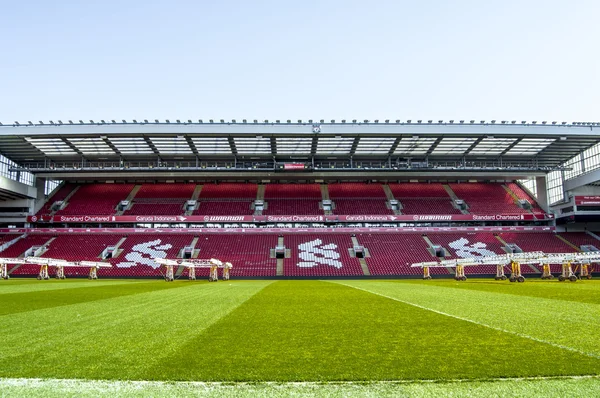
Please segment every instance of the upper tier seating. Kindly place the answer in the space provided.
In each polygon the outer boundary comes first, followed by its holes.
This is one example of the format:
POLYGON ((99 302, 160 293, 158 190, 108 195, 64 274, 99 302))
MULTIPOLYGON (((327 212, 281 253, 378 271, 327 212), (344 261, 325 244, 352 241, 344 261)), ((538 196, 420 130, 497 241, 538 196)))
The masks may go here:
POLYGON ((157 183, 155 184, 143 184, 135 196, 133 200, 144 199, 165 199, 176 198, 184 200, 192 199, 191 198, 197 184, 189 183, 157 183))
POLYGON ((194 215, 253 215, 254 210, 250 208, 252 201, 226 201, 220 200, 218 201, 201 201, 198 209, 193 212, 194 215))
POLYGON ((290 249, 291 257, 284 260, 284 274, 287 276, 347 276, 364 275, 358 259, 350 257, 348 249, 354 247, 350 235, 332 234, 303 234, 301 235, 288 235, 284 236, 284 243, 287 249, 290 249))
POLYGON ((111 215, 115 214, 117 205, 120 201, 125 200, 133 188, 134 184, 89 184, 85 185, 81 185, 75 194, 69 199, 67 207, 57 212, 56 215, 111 215))
POLYGON ((497 214, 501 213, 508 214, 520 214, 529 213, 529 211, 519 207, 514 201, 513 197, 503 188, 501 184, 489 183, 463 183, 461 184, 449 184, 457 197, 464 200, 469 207, 468 211, 472 214, 497 214))
POLYGON ((437 261, 436 257, 432 256, 428 250, 429 246, 420 234, 358 234, 357 237, 358 242, 367 249, 370 255, 366 260, 369 270, 372 275, 422 275, 422 268, 411 268, 412 263, 428 261, 437 261))
MULTIPOLYGON (((242 276, 276 276, 277 260, 270 257, 270 249, 274 249, 277 244, 277 235, 246 235, 238 234, 234 235, 202 234, 199 238, 196 248, 200 250, 198 258, 204 259, 217 258, 224 262, 231 262, 233 266, 230 273, 231 277, 242 276)), ((208 276, 209 269, 201 268, 196 270, 196 276, 208 276)), ((221 269, 219 273, 221 276, 221 269)))
POLYGON ((200 194, 200 200, 211 199, 229 199, 234 200, 245 199, 256 200, 258 186, 256 184, 242 183, 221 183, 219 184, 204 184, 200 194))
POLYGON ((131 208, 123 213, 123 215, 182 215, 185 213, 184 206, 184 202, 176 203, 154 203, 134 202, 131 208))
POLYGON ((387 208, 386 203, 383 199, 337 199, 334 201, 335 205, 335 209, 333 209, 333 214, 344 215, 370 215, 393 214, 392 210, 387 208))
POLYGON ((37 216, 48 215, 52 212, 51 207, 55 202, 64 200, 72 191, 76 186, 75 184, 67 183, 61 187, 52 197, 50 197, 40 210, 37 212, 37 216))
POLYGON ((349 183, 340 183, 338 184, 329 184, 328 188, 330 199, 334 202, 335 207, 332 213, 342 215, 351 215, 372 214, 376 215, 383 214, 393 214, 392 210, 387 208, 386 203, 386 194, 381 184, 349 183))
POLYGON ((450 200, 450 197, 444 188, 443 184, 439 183, 409 183, 411 182, 399 184, 395 183, 388 184, 395 198, 399 200, 406 198, 442 198, 450 200))
POLYGON ((535 213, 544 213, 544 210, 537 204, 536 200, 532 197, 516 183, 512 182, 506 184, 511 191, 520 199, 526 199, 531 203, 532 207, 532 211, 535 213))
POLYGON ((319 184, 267 184, 265 187, 265 200, 268 204, 268 208, 263 211, 263 215, 324 215, 323 211, 319 206, 322 196, 319 184))
POLYGON ((126 215, 183 215, 185 212, 184 207, 184 203, 192 197, 196 184, 180 183, 159 183, 155 184, 143 184, 133 199, 133 206, 122 214, 126 215))
MULTIPOLYGON (((0 253, 1 257, 15 258, 24 257, 25 252, 33 246, 42 246, 52 238, 52 235, 31 234, 22 238, 0 253)), ((35 275, 39 273, 40 266, 33 264, 23 264, 10 275, 35 275)))
POLYGON ((446 191, 442 183, 405 183, 401 184, 388 184, 394 196, 402 205, 402 214, 412 215, 415 214, 460 214, 459 210, 453 207, 451 198, 446 191))
POLYGON ((369 199, 380 198, 385 201, 386 199, 386 195, 381 184, 349 183, 340 183, 336 184, 329 184, 328 187, 329 195, 332 200, 344 198, 365 199, 369 199))

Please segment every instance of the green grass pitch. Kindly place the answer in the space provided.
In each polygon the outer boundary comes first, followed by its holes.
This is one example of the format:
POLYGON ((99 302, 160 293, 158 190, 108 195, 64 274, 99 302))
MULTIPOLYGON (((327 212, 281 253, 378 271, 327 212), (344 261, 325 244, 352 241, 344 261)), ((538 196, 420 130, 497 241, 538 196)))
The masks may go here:
POLYGON ((547 395, 563 396, 565 391, 580 395, 600 390, 600 281, 576 282, 532 281, 522 284, 484 280, 455 281, 449 280, 246 281, 219 282, 98 280, 39 281, 14 279, 0 283, 0 396, 97 395, 100 386, 107 395, 199 395, 228 396, 234 387, 237 395, 260 396, 300 393, 304 396, 332 395, 432 396, 547 395))

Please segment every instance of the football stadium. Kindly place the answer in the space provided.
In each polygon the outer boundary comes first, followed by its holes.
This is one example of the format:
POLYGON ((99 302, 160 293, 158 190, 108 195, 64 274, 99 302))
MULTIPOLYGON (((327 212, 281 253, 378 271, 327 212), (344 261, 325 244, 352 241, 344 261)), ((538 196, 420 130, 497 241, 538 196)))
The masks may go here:
POLYGON ((597 337, 600 312, 600 123, 499 120, 54 120, 0 125, 0 210, 0 330, 0 390, 4 394, 36 396, 158 395, 271 396, 275 395, 330 396, 373 395, 396 396, 589 396, 599 388, 600 344, 597 337))

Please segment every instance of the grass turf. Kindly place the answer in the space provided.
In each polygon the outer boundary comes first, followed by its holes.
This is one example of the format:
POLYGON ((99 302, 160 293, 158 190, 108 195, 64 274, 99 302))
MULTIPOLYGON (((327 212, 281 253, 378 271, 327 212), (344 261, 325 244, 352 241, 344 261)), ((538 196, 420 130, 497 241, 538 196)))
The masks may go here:
POLYGON ((314 281, 236 281, 215 283, 178 281, 173 283, 158 281, 48 281, 0 280, 0 332, 4 339, 0 347, 0 377, 45 377, 87 379, 239 381, 357 381, 434 379, 441 381, 457 379, 477 380, 501 377, 560 376, 598 374, 600 367, 600 344, 594 334, 600 325, 600 284, 596 281, 569 283, 531 281, 523 284, 471 280, 463 283, 451 281, 386 281, 360 280, 336 282, 314 281))

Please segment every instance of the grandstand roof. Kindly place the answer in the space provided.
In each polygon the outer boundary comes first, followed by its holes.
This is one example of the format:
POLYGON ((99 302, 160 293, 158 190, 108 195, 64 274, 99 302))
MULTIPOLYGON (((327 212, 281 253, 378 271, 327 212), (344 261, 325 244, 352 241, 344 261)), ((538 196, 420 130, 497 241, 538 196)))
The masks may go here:
POLYGON ((294 159, 311 158, 334 159, 358 158, 375 159, 395 158, 440 161, 461 159, 493 162, 501 158, 508 162, 534 162, 541 167, 558 166, 584 150, 600 142, 600 123, 581 123, 563 124, 540 122, 489 122, 377 121, 327 122, 322 121, 228 122, 177 121, 173 122, 109 122, 33 124, 0 125, 0 153, 21 165, 47 161, 77 161, 83 158, 93 161, 139 161, 159 158, 163 160, 236 158, 241 159, 294 159))

